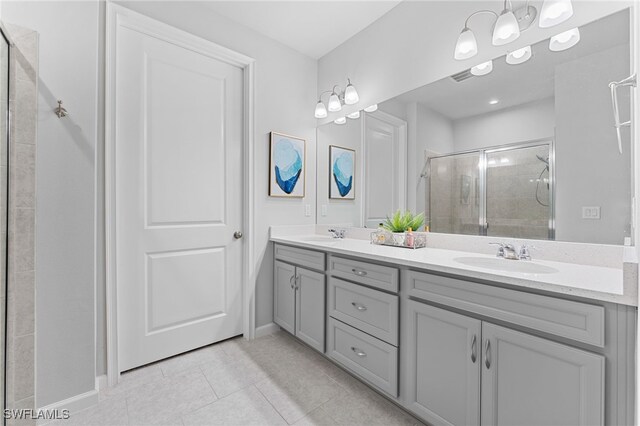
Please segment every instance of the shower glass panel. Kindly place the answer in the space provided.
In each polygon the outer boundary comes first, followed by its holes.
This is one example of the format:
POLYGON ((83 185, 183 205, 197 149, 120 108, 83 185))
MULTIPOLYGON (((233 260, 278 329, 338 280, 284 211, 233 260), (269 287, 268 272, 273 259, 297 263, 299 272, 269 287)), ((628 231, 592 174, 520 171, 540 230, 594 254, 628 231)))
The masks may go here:
POLYGON ((514 144, 443 156, 430 157, 427 161, 427 209, 426 214, 431 232, 533 239, 554 239, 553 178, 554 165, 551 141, 514 144))
POLYGON ((551 239, 552 203, 550 168, 550 152, 548 143, 542 145, 501 149, 493 151, 486 151, 486 236, 534 239, 551 239))
POLYGON ((6 337, 7 279, 7 222, 8 200, 8 146, 9 142, 8 133, 9 77, 9 44, 1 30, 0 32, 0 322, 0 339, 2 346, 0 350, 0 373, 2 380, 0 403, 3 414, 6 406, 6 337))
POLYGON ((474 152, 430 158, 430 185, 427 217, 429 218, 431 232, 473 235, 481 235, 480 218, 481 207, 479 190, 481 177, 479 172, 480 152, 474 152))

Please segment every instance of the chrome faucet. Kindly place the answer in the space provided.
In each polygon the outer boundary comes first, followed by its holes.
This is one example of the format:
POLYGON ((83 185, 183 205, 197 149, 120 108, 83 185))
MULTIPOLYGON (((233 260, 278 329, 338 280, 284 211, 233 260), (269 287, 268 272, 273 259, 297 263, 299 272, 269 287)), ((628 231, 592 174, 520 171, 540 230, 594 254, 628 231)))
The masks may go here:
POLYGON ((496 256, 497 257, 512 260, 531 260, 530 249, 534 249, 534 246, 528 246, 524 243, 517 251, 513 244, 501 243, 489 243, 489 244, 498 246, 498 250, 496 256))
POLYGON ((524 244, 520 247, 518 255, 519 260, 529 260, 533 259, 531 258, 530 249, 535 249, 535 247, 533 246, 528 246, 524 244))
POLYGON ((345 238, 346 234, 346 229, 338 229, 330 228, 332 229, 328 229, 328 231, 331 235, 334 238, 341 239, 345 238))

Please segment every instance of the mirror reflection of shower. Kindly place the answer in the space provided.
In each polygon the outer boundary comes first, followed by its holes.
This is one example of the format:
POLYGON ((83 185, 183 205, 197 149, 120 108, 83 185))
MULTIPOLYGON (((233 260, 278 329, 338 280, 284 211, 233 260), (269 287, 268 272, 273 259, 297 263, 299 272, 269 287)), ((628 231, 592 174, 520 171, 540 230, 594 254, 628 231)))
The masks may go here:
POLYGON ((548 199, 548 192, 550 188, 549 179, 549 174, 550 170, 549 163, 549 155, 545 159, 541 156, 536 154, 537 159, 543 163, 544 163, 544 167, 540 173, 536 181, 536 193, 535 197, 537 202, 541 205, 545 207, 549 207, 548 200, 547 203, 541 200, 540 191, 540 185, 543 181, 546 185, 547 189, 547 201, 548 199), (543 176, 546 172, 546 178, 543 178, 543 176))

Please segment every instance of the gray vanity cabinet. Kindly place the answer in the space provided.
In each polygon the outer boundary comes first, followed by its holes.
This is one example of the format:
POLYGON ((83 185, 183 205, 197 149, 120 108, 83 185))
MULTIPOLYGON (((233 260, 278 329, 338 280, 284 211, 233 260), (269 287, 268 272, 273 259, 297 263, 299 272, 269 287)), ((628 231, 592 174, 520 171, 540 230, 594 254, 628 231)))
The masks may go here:
POLYGON ((298 266, 291 265, 276 259, 274 266, 274 322, 282 328, 317 350, 324 353, 325 343, 325 293, 326 281, 324 273, 317 272, 298 266))
POLYGON ((408 408, 432 425, 480 425, 480 389, 481 321, 479 320, 414 301, 409 300, 404 308, 407 321, 405 328, 408 355, 406 359, 408 365, 404 366, 404 386, 408 391, 406 395, 408 408))
POLYGON ((405 406, 433 425, 462 425, 479 424, 484 426, 503 425, 604 425, 604 357, 599 355, 432 306, 409 299, 405 305, 406 335, 404 341, 407 354, 402 378, 405 382, 405 406))
POLYGON ((482 425, 604 425, 605 360, 603 356, 510 329, 485 322, 482 328, 483 343, 482 370, 482 425))

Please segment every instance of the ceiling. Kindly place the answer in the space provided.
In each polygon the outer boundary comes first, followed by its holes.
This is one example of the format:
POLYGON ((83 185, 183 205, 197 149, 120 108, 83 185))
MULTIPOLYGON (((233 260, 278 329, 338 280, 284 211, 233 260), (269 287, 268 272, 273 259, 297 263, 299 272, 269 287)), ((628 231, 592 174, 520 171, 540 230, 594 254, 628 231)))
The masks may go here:
POLYGON ((404 103, 418 102, 440 113, 451 120, 455 120, 515 106, 554 96, 555 70, 558 65, 629 41, 629 10, 625 10, 580 27, 581 41, 575 46, 563 52, 553 52, 548 49, 548 39, 532 46, 532 58, 523 64, 517 65, 508 65, 503 57, 495 59, 493 63, 494 69, 490 74, 458 82, 448 77, 399 96, 391 100, 404 103), (488 104, 491 99, 498 99, 499 103, 492 105, 488 104))
POLYGON ((299 0, 279 1, 263 0, 261 1, 207 1, 202 3, 210 10, 258 32, 315 59, 320 58, 374 22, 398 4, 401 0, 389 0, 373 1, 367 0, 345 1, 317 1, 299 0))

